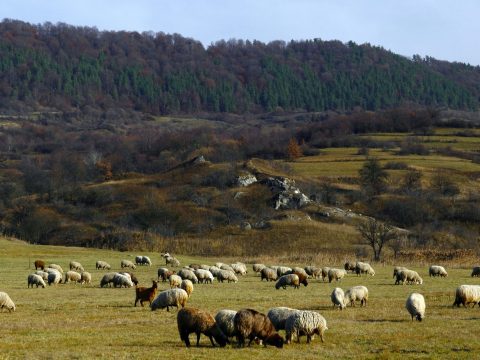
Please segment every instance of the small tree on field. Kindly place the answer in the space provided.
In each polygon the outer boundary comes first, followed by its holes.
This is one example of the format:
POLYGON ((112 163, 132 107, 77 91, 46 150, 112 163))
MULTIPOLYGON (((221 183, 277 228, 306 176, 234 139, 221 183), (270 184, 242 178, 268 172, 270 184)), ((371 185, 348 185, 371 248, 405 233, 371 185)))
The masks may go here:
POLYGON ((378 159, 374 158, 368 158, 367 160, 359 171, 361 185, 363 190, 370 199, 374 196, 379 194, 384 191, 386 186, 386 182, 388 178, 388 173, 382 168, 378 159))
POLYGON ((292 161, 302 156, 302 152, 301 148, 296 140, 297 139, 291 138, 288 145, 287 150, 287 158, 291 161, 292 161))
POLYGON ((369 219, 369 220, 360 224, 357 228, 361 235, 364 242, 372 248, 374 255, 374 260, 379 261, 383 247, 393 239, 397 238, 397 233, 390 225, 384 224, 379 221, 375 219, 369 219))

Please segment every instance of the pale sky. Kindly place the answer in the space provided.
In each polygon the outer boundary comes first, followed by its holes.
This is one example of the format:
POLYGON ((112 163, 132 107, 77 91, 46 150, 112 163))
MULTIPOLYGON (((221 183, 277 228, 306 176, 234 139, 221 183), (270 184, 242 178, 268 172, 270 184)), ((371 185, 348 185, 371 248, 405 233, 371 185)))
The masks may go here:
POLYGON ((206 46, 218 40, 238 39, 263 41, 282 40, 286 41, 319 38, 326 40, 354 41, 359 44, 366 42, 383 47, 396 53, 410 57, 415 54, 432 56, 441 60, 458 61, 480 66, 480 0, 0 0, 0 18, 16 19, 36 24, 48 21, 54 23, 61 22, 73 25, 96 27, 101 30, 149 31, 180 34, 200 41, 206 46))

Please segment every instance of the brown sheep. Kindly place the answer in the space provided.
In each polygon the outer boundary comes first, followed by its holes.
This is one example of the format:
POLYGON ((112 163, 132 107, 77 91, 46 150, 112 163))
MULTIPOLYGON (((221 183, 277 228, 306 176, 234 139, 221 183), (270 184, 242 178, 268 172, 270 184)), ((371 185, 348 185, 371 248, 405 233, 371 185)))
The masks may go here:
POLYGON ((348 273, 348 271, 355 272, 356 266, 356 262, 352 262, 348 261, 344 264, 344 268, 348 273))
POLYGON ((138 285, 139 282, 137 277, 131 272, 124 272, 124 274, 126 274, 130 275, 131 280, 134 285, 138 285))
POLYGON ((238 311, 234 318, 234 327, 238 342, 238 347, 243 347, 245 344, 245 339, 249 339, 248 347, 250 346, 252 341, 256 338, 263 341, 264 346, 268 345, 272 345, 282 349, 284 341, 282 337, 277 333, 273 324, 267 316, 252 309, 243 309, 238 311))
POLYGON ((304 273, 300 272, 298 272, 294 271, 293 274, 296 274, 299 278, 299 283, 304 285, 306 287, 308 284, 307 278, 304 273))
POLYGON ((42 270, 44 270, 46 265, 44 261, 42 260, 36 260, 34 263, 34 264, 36 271, 39 267, 42 270))
POLYGON ((152 287, 146 288, 148 287, 138 287, 137 285, 135 289, 136 293, 136 297, 134 305, 136 307, 138 301, 140 301, 141 306, 144 307, 143 303, 147 301, 149 301, 150 306, 156 295, 158 287, 158 281, 152 280, 152 287))
POLYGON ((177 322, 179 333, 181 340, 185 342, 186 346, 190 347, 189 334, 193 332, 197 334, 197 348, 199 345, 200 335, 203 334, 209 338, 213 346, 215 347, 214 339, 222 348, 228 343, 228 339, 219 327, 214 318, 210 313, 194 308, 181 308, 177 315, 177 322))

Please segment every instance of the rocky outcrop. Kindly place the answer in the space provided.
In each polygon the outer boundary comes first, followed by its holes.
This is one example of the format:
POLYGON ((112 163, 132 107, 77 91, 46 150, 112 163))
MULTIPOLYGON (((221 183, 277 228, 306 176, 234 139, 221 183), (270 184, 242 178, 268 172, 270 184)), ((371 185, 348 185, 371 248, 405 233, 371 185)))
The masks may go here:
POLYGON ((258 181, 256 177, 254 175, 250 174, 245 174, 247 175, 242 175, 237 178, 237 185, 240 186, 245 187, 257 182, 258 181))
POLYGON ((306 195, 302 193, 298 187, 296 187, 295 181, 292 179, 281 177, 269 177, 261 181, 262 183, 268 186, 274 195, 272 200, 273 202, 273 206, 276 210, 293 209, 298 209, 303 207, 312 202, 306 195))

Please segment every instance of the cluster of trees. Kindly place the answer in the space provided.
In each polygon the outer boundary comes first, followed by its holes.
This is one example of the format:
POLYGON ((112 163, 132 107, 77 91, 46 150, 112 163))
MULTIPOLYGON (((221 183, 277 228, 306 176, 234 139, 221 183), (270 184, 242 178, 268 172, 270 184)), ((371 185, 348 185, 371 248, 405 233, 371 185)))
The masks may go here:
POLYGON ((408 103, 464 109, 472 109, 478 107, 480 91, 478 83, 480 68, 461 64, 453 64, 415 57, 411 60, 372 45, 316 40, 265 43, 238 40, 220 41, 205 49, 200 42, 174 34, 99 31, 95 28, 75 27, 64 24, 33 25, 13 20, 4 20, 0 25, 0 106, 14 110, 34 109, 43 106, 63 110, 90 107, 105 109, 116 107, 138 110, 155 114, 212 112, 259 113, 275 110, 291 110, 322 111, 330 109, 341 110, 359 108, 373 110, 389 108, 408 103))

